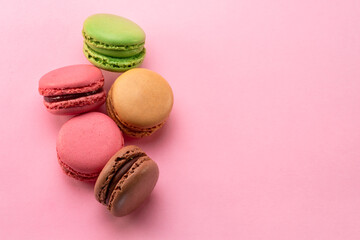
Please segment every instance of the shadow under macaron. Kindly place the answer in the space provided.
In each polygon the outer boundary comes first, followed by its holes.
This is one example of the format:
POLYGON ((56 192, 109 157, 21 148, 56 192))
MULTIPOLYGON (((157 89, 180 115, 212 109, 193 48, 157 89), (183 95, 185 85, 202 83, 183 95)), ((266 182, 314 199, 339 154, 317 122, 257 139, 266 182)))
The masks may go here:
MULTIPOLYGON (((111 87, 114 82, 122 73, 118 72, 112 72, 104 70, 101 69, 102 73, 104 77, 104 85, 103 87, 106 93, 106 97, 107 96, 111 87)), ((106 103, 105 103, 98 108, 94 110, 105 114, 108 115, 106 108, 106 103)))
POLYGON ((64 174, 63 169, 62 171, 60 164, 59 166, 59 171, 61 171, 62 179, 65 183, 65 185, 69 187, 70 188, 74 188, 74 190, 81 188, 86 190, 87 191, 91 192, 92 196, 93 195, 95 182, 96 182, 95 180, 87 181, 79 181, 79 180, 69 176, 65 175, 64 174))
POLYGON ((121 74, 120 72, 112 72, 104 70, 101 70, 104 77, 104 87, 103 87, 106 92, 107 93, 108 93, 111 87, 114 82, 121 74))
POLYGON ((126 145, 136 145, 142 148, 146 152, 152 148, 156 146, 157 147, 162 147, 164 144, 164 148, 168 143, 169 139, 171 139, 171 135, 173 135, 174 129, 176 124, 172 117, 170 116, 163 126, 151 135, 150 136, 146 136, 142 138, 135 138, 130 136, 124 135, 125 146, 126 145))
POLYGON ((59 131, 63 124, 76 115, 55 115, 47 112, 46 117, 48 120, 47 121, 53 125, 57 132, 58 131, 59 131))
POLYGON ((143 202, 139 207, 129 214, 125 216, 121 217, 114 217, 103 205, 99 204, 98 210, 96 214, 100 222, 105 222, 107 226, 113 230, 117 231, 120 233, 131 227, 135 225, 136 226, 142 228, 152 228, 154 225, 159 223, 154 222, 154 219, 160 219, 156 216, 161 212, 159 208, 161 207, 161 198, 157 195, 156 186, 154 190, 151 194, 150 197, 143 202))

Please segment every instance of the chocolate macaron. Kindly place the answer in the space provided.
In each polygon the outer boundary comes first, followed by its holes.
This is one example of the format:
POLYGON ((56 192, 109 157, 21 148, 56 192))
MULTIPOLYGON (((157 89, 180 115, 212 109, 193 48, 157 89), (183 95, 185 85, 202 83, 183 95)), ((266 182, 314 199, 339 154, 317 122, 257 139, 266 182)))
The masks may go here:
POLYGON ((124 147, 120 150, 110 159, 101 172, 96 182, 94 191, 96 199, 101 203, 107 206, 108 210, 115 216, 123 216, 128 214, 137 208, 149 197, 157 182, 159 174, 159 170, 157 164, 151 159, 137 146, 132 145, 124 147))
POLYGON ((134 137, 142 137, 150 135, 162 127, 165 122, 168 118, 173 106, 173 93, 171 87, 165 79, 157 73, 147 69, 141 68, 136 68, 128 71, 119 76, 113 84, 108 94, 106 102, 107 110, 109 115, 117 124, 124 134, 134 137))

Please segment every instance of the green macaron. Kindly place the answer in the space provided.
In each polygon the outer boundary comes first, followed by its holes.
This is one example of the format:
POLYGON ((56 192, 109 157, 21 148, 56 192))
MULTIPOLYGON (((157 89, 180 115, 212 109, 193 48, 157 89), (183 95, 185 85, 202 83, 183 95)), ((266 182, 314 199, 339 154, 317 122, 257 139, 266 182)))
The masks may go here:
POLYGON ((100 68, 111 71, 122 72, 138 66, 143 62, 145 55, 145 50, 144 46, 145 42, 145 33, 137 24, 128 19, 118 16, 110 14, 96 14, 87 18, 84 23, 82 32, 84 39, 84 46, 83 51, 86 57, 91 63, 100 68))

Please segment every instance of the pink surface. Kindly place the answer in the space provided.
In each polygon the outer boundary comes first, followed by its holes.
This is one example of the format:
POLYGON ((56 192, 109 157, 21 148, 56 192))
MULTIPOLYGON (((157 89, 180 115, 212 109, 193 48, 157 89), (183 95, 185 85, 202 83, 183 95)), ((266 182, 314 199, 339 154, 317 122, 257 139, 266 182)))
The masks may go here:
MULTIPOLYGON (((293 1, 284 0, 220 1, 100 1, 43 1, 5 1, 0 8, 1 49, 0 68, 2 74, 0 102, 1 115, 0 208, 0 239, 195 239, 298 240, 303 239, 360 240, 360 24, 360 6, 358 0, 315 0, 293 1), (56 159, 55 141, 60 127, 69 117, 51 115, 45 110, 38 92, 38 81, 43 74, 56 68, 73 64, 88 63, 82 53, 82 23, 89 15, 101 12, 112 13, 127 17, 139 24, 147 34, 147 55, 143 66, 160 73, 173 86, 175 101, 173 111, 167 124, 153 136, 142 140, 125 139, 126 144, 137 144, 158 163, 160 170, 159 181, 150 199, 143 208, 128 217, 115 218, 94 199, 93 185, 76 181, 63 174, 56 159)), ((106 91, 119 74, 104 72, 106 91)))
POLYGON ((65 123, 61 128, 57 137, 56 145, 56 149, 59 160, 69 166, 76 171, 87 174, 100 173, 100 172, 110 158, 123 147, 124 143, 122 134, 116 124, 111 118, 104 114, 96 112, 91 112, 76 116, 65 123))

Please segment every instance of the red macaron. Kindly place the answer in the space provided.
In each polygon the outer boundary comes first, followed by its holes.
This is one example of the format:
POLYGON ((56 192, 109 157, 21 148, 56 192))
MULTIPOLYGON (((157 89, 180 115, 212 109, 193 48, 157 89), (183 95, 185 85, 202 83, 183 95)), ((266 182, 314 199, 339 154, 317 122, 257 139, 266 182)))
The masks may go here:
POLYGON ((83 65, 76 65, 68 66, 54 70, 44 75, 39 82, 39 92, 44 98, 44 104, 48 111, 54 114, 67 115, 72 115, 90 111, 100 106, 105 102, 106 94, 103 88, 104 82, 104 78, 100 69, 92 65, 83 65))
POLYGON ((105 114, 98 112, 91 112, 78 115, 72 118, 63 125, 60 130, 57 138, 56 147, 58 161, 64 172, 68 175, 76 179, 83 181, 91 181, 95 180, 105 165, 112 156, 123 147, 124 142, 122 133, 113 120, 105 114))

